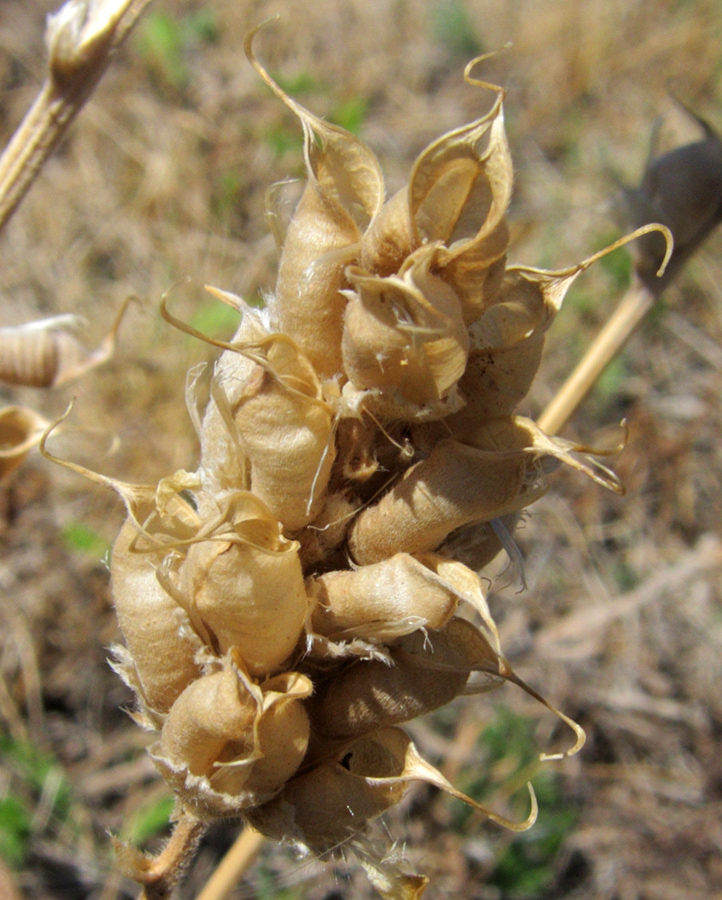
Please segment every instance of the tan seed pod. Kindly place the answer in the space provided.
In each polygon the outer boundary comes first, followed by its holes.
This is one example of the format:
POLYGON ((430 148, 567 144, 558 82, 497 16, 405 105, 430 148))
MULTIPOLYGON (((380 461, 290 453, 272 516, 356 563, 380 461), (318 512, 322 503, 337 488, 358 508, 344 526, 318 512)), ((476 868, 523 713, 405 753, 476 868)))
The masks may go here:
POLYGON ((274 92, 301 120, 304 133, 304 148, 308 181, 286 234, 280 260, 273 310, 281 330, 296 341, 322 377, 331 377, 341 372, 341 339, 345 299, 341 291, 346 285, 344 268, 356 259, 362 230, 381 205, 383 198, 383 179, 376 157, 364 143, 344 129, 327 123, 313 115, 286 95, 254 57, 251 45, 257 29, 246 38, 246 54, 258 73, 274 92))
POLYGON ((464 690, 470 671, 463 644, 457 645, 452 621, 442 630, 419 630, 400 638, 389 649, 391 664, 378 660, 358 660, 350 663, 318 688, 308 707, 314 731, 332 738, 339 738, 360 735, 381 727, 403 723, 445 705, 464 690))
POLYGON ((431 257, 428 253, 411 261, 399 274, 383 278, 365 275, 364 270, 349 268, 348 275, 356 290, 351 294, 345 318, 342 344, 344 371, 356 389, 383 389, 374 410, 383 405, 387 394, 411 406, 410 418, 414 415, 414 406, 441 400, 460 378, 466 365, 469 342, 458 299, 451 288, 430 272, 431 257))
POLYGON ((302 632, 307 612, 307 601, 297 543, 285 538, 276 519, 262 502, 250 493, 240 492, 225 499, 226 508, 211 532, 206 531, 205 538, 191 545, 181 566, 175 596, 185 607, 192 621, 213 651, 221 655, 232 649, 236 650, 251 673, 261 675, 275 671, 291 654, 302 632))
MULTIPOLYGON (((205 488, 210 491, 241 490, 248 488, 249 469, 234 417, 234 410, 248 382, 255 370, 256 364, 253 359, 235 349, 225 349, 215 363, 211 386, 211 396, 203 416, 199 432, 201 448, 201 456, 199 468, 205 488)), ((268 336, 268 330, 260 314, 248 306, 241 305, 243 318, 230 344, 242 347, 262 341, 268 336)), ((225 299, 227 295, 214 289, 212 293, 225 299)))
POLYGON ((113 353, 117 331, 128 304, 132 298, 128 298, 123 304, 111 331, 96 351, 90 351, 82 345, 73 332, 79 322, 75 315, 63 315, 40 320, 22 325, 0 329, 0 380, 8 384, 35 387, 56 387, 80 376, 107 361, 113 353))
POLYGON ((433 271, 452 287, 460 300, 465 322, 476 319, 492 299, 500 284, 509 237, 504 216, 511 195, 512 179, 511 159, 504 129, 502 91, 490 85, 483 85, 497 92, 497 99, 489 113, 476 121, 446 134, 430 145, 418 158, 411 173, 409 186, 387 202, 370 224, 362 239, 361 267, 371 273, 387 276, 399 270, 403 260, 425 244, 435 248, 433 271))
POLYGON ((486 521, 509 512, 524 504, 520 498, 526 467, 522 454, 518 452, 506 453, 504 448, 482 450, 451 439, 438 444, 428 458, 411 467, 376 504, 365 509, 358 515, 349 532, 349 548, 353 558, 361 566, 385 560, 398 552, 419 553, 436 549, 452 531, 472 522, 486 521))
POLYGON ((253 492, 266 503, 276 517, 290 533, 296 531, 313 520, 322 506, 334 459, 333 435, 334 417, 331 407, 323 400, 320 384, 312 367, 293 342, 281 335, 271 335, 258 350, 261 356, 232 409, 240 443, 250 465, 250 485, 253 492))
MULTIPOLYGON (((143 552, 135 545, 140 536, 137 521, 129 516, 124 524, 113 546, 110 569, 115 609, 119 626, 125 640, 128 653, 116 648, 117 670, 137 693, 142 710, 154 720, 166 713, 183 689, 201 673, 195 657, 202 645, 186 614, 173 597, 162 588, 156 577, 156 571, 163 557, 162 553, 143 552)), ((149 509, 140 511, 142 518, 144 512, 151 513, 149 509)))
MULTIPOLYGON (((400 801, 411 782, 422 781, 444 790, 506 827, 516 831, 528 830, 536 819, 537 807, 531 786, 532 809, 524 823, 516 823, 495 814, 458 791, 432 766, 422 759, 409 737, 399 728, 384 728, 351 742, 335 752, 332 758, 290 781, 281 793, 269 803, 247 815, 252 824, 262 833, 277 840, 289 840, 318 855, 324 855, 349 845, 372 863, 380 864, 377 854, 365 840, 365 833, 370 822, 400 801)), ((418 895, 418 882, 414 893, 404 892, 403 885, 397 882, 396 893, 386 895, 399 899, 418 895)))
POLYGON ((25 461, 32 449, 40 443, 43 434, 50 424, 38 414, 29 408, 17 406, 0 407, 0 482, 25 461))
MULTIPOLYGON (((96 483, 112 489, 122 498, 128 514, 114 545, 110 561, 111 580, 116 613, 127 647, 115 647, 116 671, 136 693, 140 707, 142 724, 155 728, 182 689, 201 672, 196 657, 202 645, 187 616, 171 594, 158 581, 162 562, 178 548, 182 549, 198 530, 200 523, 196 511, 184 492, 199 487, 199 477, 181 470, 160 481, 157 486, 128 484, 96 473, 74 463, 57 458, 48 452, 45 445, 51 429, 44 434, 39 447, 44 456, 96 483)), ((70 406, 60 421, 69 415, 70 406)))
POLYGON ((441 628, 455 612, 460 599, 458 591, 436 574, 432 569, 408 554, 401 553, 374 565, 325 573, 307 581, 307 591, 310 601, 314 604, 311 621, 314 632, 335 640, 344 640, 358 637, 381 643, 388 642, 419 628, 441 628))
POLYGON ((184 804, 200 816, 237 815, 242 809, 267 802, 296 771, 306 751, 309 735, 308 719, 301 701, 311 692, 311 683, 305 676, 290 672, 268 680, 259 687, 248 678, 242 668, 227 659, 222 670, 202 676, 189 685, 177 699, 164 722, 160 740, 150 751, 154 762, 184 804))

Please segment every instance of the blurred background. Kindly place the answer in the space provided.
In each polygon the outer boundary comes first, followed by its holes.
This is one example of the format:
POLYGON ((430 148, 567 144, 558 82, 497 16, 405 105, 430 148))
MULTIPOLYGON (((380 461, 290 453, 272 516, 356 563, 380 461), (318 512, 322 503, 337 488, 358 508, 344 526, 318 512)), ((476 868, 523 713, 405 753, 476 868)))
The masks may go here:
MULTIPOLYGON (((172 285, 174 312, 208 334, 227 339, 235 329, 235 314, 202 292, 205 282, 259 301, 273 287, 277 252, 263 213, 265 191, 275 181, 303 176, 301 129, 245 62, 242 47, 247 30, 277 12, 282 17, 259 36, 256 52, 287 91, 311 110, 357 133, 378 153, 390 194, 404 183, 414 158, 430 140, 488 110, 492 95, 462 82, 464 64, 481 52, 514 45, 484 64, 481 76, 506 87, 506 124, 515 166, 510 262, 553 268, 571 266, 625 232, 621 187, 640 182, 657 119, 662 151, 701 136, 676 97, 722 132, 722 8, 717 0, 369 0, 156 0, 0 239, 0 327, 71 311, 86 316, 88 345, 104 336, 125 296, 136 294, 112 361, 73 384, 51 392, 0 387, 0 404, 23 403, 53 419, 76 396, 72 417, 52 443, 54 453, 123 480, 146 484, 197 461, 197 442, 184 405, 186 369, 214 356, 214 350, 163 323, 157 303, 172 285)), ((577 757, 534 770, 538 752, 565 745, 569 735, 554 717, 509 685, 486 697, 465 698, 410 727, 422 751, 461 789, 493 807, 526 815, 525 781, 532 775, 541 806, 538 824, 527 834, 511 836, 430 789, 417 788, 385 823, 410 865, 430 875, 429 899, 490 900, 699 900, 722 897, 722 693, 722 570, 722 232, 697 252, 563 433, 586 442, 626 417, 630 440, 612 463, 628 490, 620 499, 573 471, 559 471, 516 535, 525 561, 526 591, 517 579, 491 597, 505 651, 519 674, 586 729, 589 743, 577 757)), ((115 871, 108 830, 153 851, 166 833, 172 801, 143 750, 149 740, 124 712, 132 697, 107 666, 107 645, 118 639, 104 560, 124 515, 117 497, 33 455, 0 489, 0 858, 26 900, 126 900, 138 892, 115 871)), ((538 416, 629 286, 634 260, 626 248, 604 259, 577 280, 548 337, 544 365, 522 412, 538 416)), ((57 2, 4 0, 0 4, 0 131, 6 144, 45 77, 44 20, 57 2)), ((300 862, 287 852, 267 846, 235 900, 362 900, 372 893, 358 870, 300 862)), ((179 894, 185 900, 195 897, 240 826, 228 823, 212 828, 179 894)))

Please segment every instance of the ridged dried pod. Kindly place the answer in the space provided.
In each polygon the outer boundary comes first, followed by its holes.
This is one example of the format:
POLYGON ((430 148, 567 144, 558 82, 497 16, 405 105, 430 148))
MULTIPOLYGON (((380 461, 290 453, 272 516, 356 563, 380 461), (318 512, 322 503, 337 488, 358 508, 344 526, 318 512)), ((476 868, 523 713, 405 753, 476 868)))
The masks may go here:
POLYGON ((111 331, 96 351, 89 351, 72 332, 78 328, 79 318, 73 315, 61 315, 17 326, 0 328, 0 381, 13 385, 33 387, 56 387, 80 376, 107 361, 114 351, 116 335, 127 306, 132 298, 128 298, 123 304, 111 331))
POLYGON ((235 650, 253 675, 273 673, 292 653, 302 633, 308 606, 297 543, 284 537, 279 523, 261 500, 246 491, 223 498, 224 508, 211 530, 207 529, 189 548, 181 565, 174 595, 187 611, 192 622, 214 653, 224 655, 230 650, 235 650))
POLYGON ((0 409, 0 482, 6 478, 19 466, 23 463, 33 448, 39 444, 44 433, 50 423, 29 408, 18 406, 7 406, 0 409))
POLYGON ((347 284, 344 273, 345 267, 356 259, 362 231, 380 207, 383 200, 383 179, 376 157, 364 143, 344 129, 324 122, 291 99, 273 80, 253 55, 252 42, 257 29, 246 38, 246 55, 256 70, 270 88, 301 119, 304 135, 304 149, 308 181, 286 234, 280 260, 273 310, 280 329, 295 340, 322 377, 331 377, 341 372, 341 340, 345 299, 341 291, 347 284))
MULTIPOLYGON (((528 829, 536 819, 537 807, 533 792, 529 786, 532 803, 530 814, 523 823, 515 823, 490 811, 454 788, 438 771, 421 757, 410 738, 400 728, 384 728, 353 741, 334 753, 331 759, 289 781, 281 793, 268 804, 252 811, 246 816, 260 832, 277 840, 290 841, 321 856, 350 845, 354 850, 363 852, 365 830, 371 821, 400 801, 411 782, 422 781, 444 790, 508 828, 518 832, 528 829)), ((394 893, 395 897, 409 897, 408 893, 394 893)))
POLYGON ((228 657, 222 670, 203 675, 187 687, 175 702, 164 722, 159 742, 150 749, 154 762, 184 804, 203 817, 238 815, 243 809, 259 805, 271 799, 296 771, 306 751, 309 737, 308 717, 301 702, 312 690, 308 677, 289 671, 256 686, 236 662, 228 657))

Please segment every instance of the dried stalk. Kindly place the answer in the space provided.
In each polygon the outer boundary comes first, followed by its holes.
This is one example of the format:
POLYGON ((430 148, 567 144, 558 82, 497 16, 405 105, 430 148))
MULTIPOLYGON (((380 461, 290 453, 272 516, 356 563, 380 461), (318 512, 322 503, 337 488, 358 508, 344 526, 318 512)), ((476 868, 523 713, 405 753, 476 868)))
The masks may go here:
POLYGON ((48 75, 36 100, 0 158, 0 231, 4 228, 70 124, 94 90, 108 66, 116 49, 121 45, 150 0, 69 0, 55 15, 49 17, 46 36, 49 54, 48 75))
POLYGON ((264 836, 251 827, 247 825, 241 832, 220 863, 214 871, 196 900, 224 900, 240 880, 255 860, 265 840, 264 836))
POLYGON ((586 397, 609 362, 617 355, 658 298, 636 277, 631 286, 612 315, 563 385, 538 419, 538 426, 549 434, 556 434, 562 429, 586 397))

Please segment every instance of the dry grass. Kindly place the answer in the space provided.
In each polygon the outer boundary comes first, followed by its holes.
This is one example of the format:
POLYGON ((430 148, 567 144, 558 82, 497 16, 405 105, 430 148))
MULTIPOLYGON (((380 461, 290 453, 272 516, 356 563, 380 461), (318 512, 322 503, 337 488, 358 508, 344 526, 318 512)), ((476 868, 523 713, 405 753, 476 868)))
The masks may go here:
MULTIPOLYGON (((258 53, 307 107, 337 120, 355 116, 395 189, 427 140, 479 113, 489 98, 460 82, 466 57, 513 41, 515 47, 490 61, 484 76, 507 86, 507 122, 516 169, 513 262, 562 267, 586 256, 620 231, 613 201, 619 179, 632 183, 642 173, 652 121, 663 114, 665 140, 678 142, 694 132, 669 96, 671 90, 722 130, 721 13, 718 0, 477 0, 421 3, 366 0, 263 2, 159 2, 122 53, 0 240, 0 327, 71 310, 88 316, 90 339, 101 336, 127 293, 145 299, 129 316, 112 362, 63 391, 0 390, 3 401, 27 403, 52 418, 77 394, 71 426, 54 441, 54 451, 129 481, 147 482, 195 462, 196 444, 182 400, 185 370, 212 353, 161 322, 157 307, 161 293, 189 276, 193 282, 173 293, 174 309, 208 329, 231 333, 200 289, 205 281, 250 297, 272 287, 276 250, 263 219, 263 194, 271 182, 303 172, 297 124, 256 78, 242 56, 242 39, 251 26, 280 10, 281 22, 261 36, 258 53)), ((494 599, 504 646, 518 672, 588 729, 589 746, 547 778, 540 822, 520 846, 427 791, 418 791, 388 826, 433 878, 428 897, 620 900, 722 897, 722 776, 718 748, 722 725, 718 664, 722 647, 722 292, 721 233, 699 252, 567 430, 586 439, 626 416, 631 440, 614 464, 629 490, 623 500, 607 494, 572 472, 561 473, 519 532, 529 590, 512 585, 494 599)), ((136 890, 114 874, 107 836, 166 796, 142 749, 145 739, 119 709, 131 698, 107 667, 105 648, 116 636, 101 548, 114 537, 122 514, 116 500, 35 458, 0 489, 0 734, 0 802, 13 798, 28 817, 13 879, 27 899, 132 898, 136 890)), ((507 689, 490 699, 469 699, 415 728, 417 740, 462 785, 498 802, 535 746, 562 740, 552 721, 507 689)), ((550 336, 544 368, 526 407, 534 415, 543 408, 624 290, 629 265, 623 251, 580 278, 550 336)), ((5 142, 29 105, 43 77, 42 18, 56 3, 6 0, 0 6, 0 131, 5 142)), ((241 887, 235 897, 362 900, 370 891, 354 873, 323 874, 267 847, 250 887, 241 887)), ((227 825, 213 830, 181 895, 193 898, 235 832, 227 825)))

